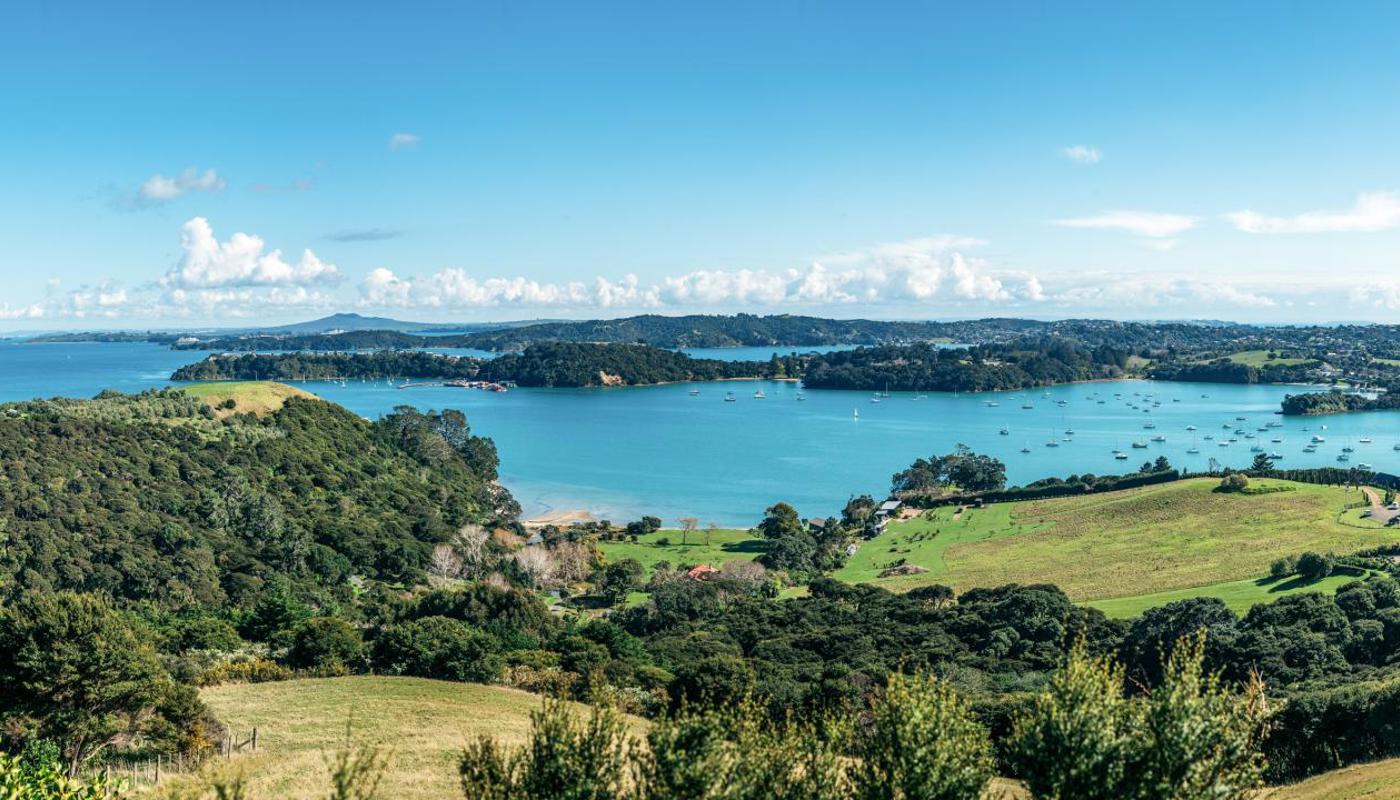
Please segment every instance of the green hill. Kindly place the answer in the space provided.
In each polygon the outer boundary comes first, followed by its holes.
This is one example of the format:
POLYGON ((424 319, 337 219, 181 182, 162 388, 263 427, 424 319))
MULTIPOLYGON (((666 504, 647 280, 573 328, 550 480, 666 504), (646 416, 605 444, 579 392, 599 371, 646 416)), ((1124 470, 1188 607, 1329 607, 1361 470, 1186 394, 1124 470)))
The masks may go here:
POLYGON ((1334 487, 1276 481, 1254 481, 1257 487, 1275 486, 1283 491, 1251 495, 1215 493, 1213 479, 1195 479, 1119 492, 1039 501, 996 504, 984 509, 941 508, 914 520, 892 523, 887 534, 866 543, 834 577, 847 582, 865 582, 901 590, 942 582, 959 590, 1010 583, 1055 583, 1075 600, 1101 606, 1109 613, 1126 617, 1154 605, 1189 596, 1217 595, 1238 610, 1299 590, 1333 590, 1348 579, 1341 575, 1313 585, 1264 581, 1274 558, 1309 551, 1346 553, 1398 541, 1394 532, 1372 527, 1354 527, 1341 520, 1347 504, 1361 500, 1361 494, 1334 487), (918 574, 881 577, 884 571, 903 564, 928 570, 918 574))

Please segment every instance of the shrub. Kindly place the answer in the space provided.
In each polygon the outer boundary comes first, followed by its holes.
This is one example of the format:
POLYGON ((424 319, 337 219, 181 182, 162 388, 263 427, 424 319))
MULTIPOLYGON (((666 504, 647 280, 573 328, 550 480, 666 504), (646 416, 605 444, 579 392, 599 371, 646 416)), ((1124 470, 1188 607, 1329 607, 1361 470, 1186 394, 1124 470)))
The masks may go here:
POLYGON ((885 800, 891 798, 942 800, 977 800, 993 775, 992 747, 987 731, 973 716, 969 706, 945 683, 927 675, 904 676, 894 675, 870 711, 870 724, 853 742, 857 762, 853 769, 854 797, 860 800, 885 800))
POLYGON ((303 622, 294 631, 292 644, 286 656, 287 663, 296 668, 307 669, 322 669, 351 668, 363 658, 364 646, 360 634, 344 620, 332 617, 317 617, 303 622))
POLYGON ((1228 493, 1241 492, 1248 488, 1249 484, 1249 479, 1244 473, 1232 473, 1222 478, 1216 491, 1228 493))
POLYGON ((1319 580, 1330 575, 1334 568, 1334 563, 1331 557, 1311 552, 1307 552, 1298 557, 1296 567, 1297 575, 1309 581, 1319 580))
POLYGON ((1294 556, 1284 556, 1272 562, 1270 569, 1270 575, 1274 578, 1284 578, 1298 573, 1298 557, 1294 556))
POLYGON ((1090 657, 1081 643, 1073 648, 1067 663, 1024 715, 1016 721, 1008 747, 1010 762, 1036 798, 1087 800, 1117 798, 1168 800, 1211 797, 1221 800, 1245 800, 1261 783, 1265 763, 1260 750, 1268 716, 1261 684, 1252 680, 1239 697, 1231 694, 1215 675, 1204 672, 1205 638, 1203 634, 1178 641, 1169 659, 1162 684, 1144 698, 1125 698, 1123 672, 1111 659, 1090 657))
POLYGON ((499 655, 499 642, 495 637, 451 618, 435 616, 423 618, 387 629, 380 636, 375 646, 375 660, 381 669, 390 673, 457 681, 490 682, 498 680, 504 666, 499 655))
POLYGON ((270 660, 261 658, 253 658, 223 662, 210 666, 199 674, 193 682, 198 686, 212 686, 227 683, 256 683, 288 680, 295 677, 295 673, 287 667, 270 660))

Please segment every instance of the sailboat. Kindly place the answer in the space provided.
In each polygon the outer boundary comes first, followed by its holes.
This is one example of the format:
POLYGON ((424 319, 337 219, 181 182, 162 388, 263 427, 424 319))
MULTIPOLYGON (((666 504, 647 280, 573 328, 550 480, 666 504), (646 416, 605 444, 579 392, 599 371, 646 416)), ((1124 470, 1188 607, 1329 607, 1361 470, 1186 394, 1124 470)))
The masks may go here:
POLYGON ((762 389, 757 389, 753 395, 754 399, 765 399, 766 395, 762 389))

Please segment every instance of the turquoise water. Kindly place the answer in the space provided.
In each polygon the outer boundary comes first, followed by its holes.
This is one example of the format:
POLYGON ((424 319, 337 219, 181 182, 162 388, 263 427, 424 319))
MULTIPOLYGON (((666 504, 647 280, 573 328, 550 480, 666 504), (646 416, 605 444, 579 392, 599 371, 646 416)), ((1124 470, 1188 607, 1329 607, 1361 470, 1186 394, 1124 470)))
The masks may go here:
MULTIPOLYGON (((774 500, 791 501, 806 516, 836 512, 851 494, 887 491, 890 476, 919 456, 944 453, 960 442, 1004 459, 1012 483, 1074 473, 1120 474, 1164 454, 1176 465, 1203 470, 1212 457, 1223 465, 1244 466, 1253 459, 1252 444, 1283 454, 1280 466, 1331 466, 1345 444, 1355 448, 1350 464, 1366 462, 1379 470, 1400 471, 1400 412, 1377 412, 1320 418, 1285 418, 1274 414, 1283 395, 1301 390, 1295 387, 1160 383, 1131 381, 1055 387, 1045 391, 915 396, 898 392, 873 404, 868 392, 808 391, 800 402, 798 386, 785 382, 739 381, 632 388, 567 390, 521 389, 502 394, 439 387, 402 390, 384 384, 307 382, 301 386, 371 418, 402 404, 464 410, 476 432, 494 438, 501 450, 502 478, 528 512, 584 508, 617 521, 652 513, 668 521, 691 515, 726 525, 752 525, 774 500), (1255 435, 1222 448, 1216 442, 1238 428, 1255 435), (1314 454, 1301 452, 1313 434, 1327 438, 1314 454), (1128 452, 1128 461, 1115 460, 1113 450, 1128 452), (1269 422, 1282 423, 1280 428, 1257 432, 1269 422), (722 401, 733 390, 736 402, 722 401)), ((0 401, 59 395, 87 397, 109 387, 130 391, 165 385, 170 371, 203 356, 144 344, 0 344, 0 401)))

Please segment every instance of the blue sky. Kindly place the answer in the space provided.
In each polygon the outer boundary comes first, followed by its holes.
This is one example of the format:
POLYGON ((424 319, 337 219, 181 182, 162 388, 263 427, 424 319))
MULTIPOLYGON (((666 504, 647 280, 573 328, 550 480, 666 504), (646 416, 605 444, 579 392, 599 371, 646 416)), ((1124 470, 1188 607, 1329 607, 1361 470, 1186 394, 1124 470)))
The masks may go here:
POLYGON ((1400 9, 1395 4, 1207 3, 313 3, 16 3, 0 5, 0 217, 4 246, 0 328, 73 328, 287 321, 344 309, 434 321, 750 310, 909 318, 997 315, 1400 321, 1400 9))

